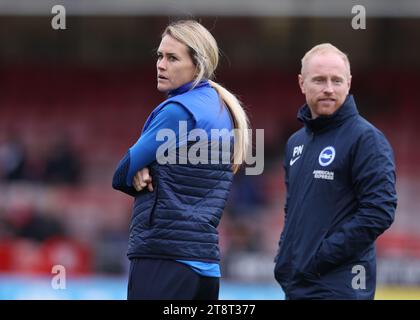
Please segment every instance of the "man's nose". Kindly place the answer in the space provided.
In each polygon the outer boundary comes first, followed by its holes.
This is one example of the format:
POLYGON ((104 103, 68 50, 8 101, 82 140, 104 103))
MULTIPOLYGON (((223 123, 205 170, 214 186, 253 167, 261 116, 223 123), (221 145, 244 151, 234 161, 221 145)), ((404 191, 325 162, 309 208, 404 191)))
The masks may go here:
POLYGON ((327 81, 325 86, 324 88, 324 92, 327 93, 332 94, 333 92, 333 88, 332 83, 331 81, 327 81))

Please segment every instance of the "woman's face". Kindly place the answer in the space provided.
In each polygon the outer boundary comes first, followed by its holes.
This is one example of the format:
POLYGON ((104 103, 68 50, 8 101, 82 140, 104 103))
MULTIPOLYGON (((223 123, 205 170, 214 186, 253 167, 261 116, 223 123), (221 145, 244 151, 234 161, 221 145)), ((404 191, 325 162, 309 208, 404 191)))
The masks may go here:
POLYGON ((187 46, 173 38, 171 35, 165 35, 162 39, 159 47, 157 51, 157 89, 162 92, 167 92, 175 89, 193 80, 196 73, 196 68, 188 52, 187 46))

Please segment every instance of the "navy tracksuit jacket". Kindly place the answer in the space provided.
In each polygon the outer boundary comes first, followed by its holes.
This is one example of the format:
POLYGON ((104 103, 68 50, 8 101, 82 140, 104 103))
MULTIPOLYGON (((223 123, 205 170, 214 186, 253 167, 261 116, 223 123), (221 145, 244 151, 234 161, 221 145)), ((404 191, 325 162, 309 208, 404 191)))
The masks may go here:
POLYGON ((280 238, 278 253, 276 257, 275 276, 285 292, 288 299, 373 299, 376 285, 376 264, 375 239, 393 223, 397 201, 395 187, 395 169, 393 153, 390 145, 382 133, 359 115, 353 98, 350 94, 343 104, 333 115, 312 120, 309 108, 306 104, 299 110, 298 119, 304 123, 304 127, 291 136, 287 144, 284 164, 287 190, 285 210, 285 225, 280 238))

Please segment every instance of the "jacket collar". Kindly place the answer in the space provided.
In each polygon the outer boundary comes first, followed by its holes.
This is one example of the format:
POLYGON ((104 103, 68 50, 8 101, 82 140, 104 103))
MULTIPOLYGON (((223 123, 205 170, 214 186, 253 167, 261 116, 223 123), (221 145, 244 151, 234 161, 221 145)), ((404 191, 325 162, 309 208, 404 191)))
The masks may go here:
POLYGON ((344 102, 332 115, 326 116, 320 116, 315 119, 312 119, 311 111, 308 105, 306 104, 301 107, 298 112, 297 119, 304 123, 305 127, 309 130, 316 133, 322 131, 331 129, 339 126, 347 119, 358 114, 357 106, 356 105, 353 96, 349 94, 346 98, 344 102))
POLYGON ((193 81, 185 84, 175 89, 170 91, 167 93, 168 95, 167 99, 154 109, 147 119, 143 127, 142 132, 142 133, 147 129, 150 124, 156 113, 160 111, 162 105, 163 106, 167 100, 173 97, 194 89, 202 87, 210 87, 210 83, 206 80, 201 80, 193 89, 193 81))
POLYGON ((193 89, 193 81, 187 83, 175 89, 168 92, 168 98, 184 93, 190 90, 206 86, 210 86, 208 80, 201 80, 193 89))

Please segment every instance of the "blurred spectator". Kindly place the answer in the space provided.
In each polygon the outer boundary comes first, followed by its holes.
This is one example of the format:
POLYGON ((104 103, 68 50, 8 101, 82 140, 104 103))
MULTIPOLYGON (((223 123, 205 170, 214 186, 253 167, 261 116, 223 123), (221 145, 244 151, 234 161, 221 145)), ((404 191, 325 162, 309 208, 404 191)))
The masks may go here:
POLYGON ((0 138, 0 179, 8 181, 17 180, 24 178, 25 155, 25 151, 24 146, 20 139, 17 135, 11 134, 8 136, 7 134, 0 138))
POLYGON ((34 211, 29 218, 25 221, 27 222, 21 226, 17 234, 19 237, 28 238, 41 242, 46 240, 54 236, 62 236, 65 232, 64 228, 61 222, 54 218, 46 215, 42 215, 34 211))
POLYGON ((284 122, 281 118, 277 118, 272 121, 272 126, 275 126, 275 129, 271 129, 272 133, 268 135, 265 131, 264 138, 264 173, 265 173, 271 170, 276 170, 276 168, 282 161, 284 153, 284 149, 288 139, 294 132, 300 128, 299 123, 295 122, 284 122))
POLYGON ((71 146, 70 141, 66 136, 61 136, 54 141, 52 146, 46 157, 46 164, 44 177, 44 181, 48 183, 61 184, 76 184, 80 182, 81 170, 80 162, 71 146))
POLYGON ((96 242, 94 246, 95 262, 95 270, 102 272, 118 274, 127 273, 129 266, 126 255, 127 241, 126 230, 124 230, 124 233, 104 229, 101 233, 96 242))
POLYGON ((4 241, 13 237, 14 235, 14 233, 10 225, 10 223, 5 215, 5 210, 2 208, 0 208, 0 243, 4 243, 4 241))
POLYGON ((65 228, 62 222, 58 220, 51 215, 46 213, 41 213, 37 211, 29 205, 18 205, 11 208, 6 213, 3 222, 6 230, 15 237, 19 237, 40 242, 44 241, 52 237, 59 236, 63 236, 65 233, 65 228))
POLYGON ((246 215, 253 216, 259 212, 259 208, 267 204, 267 200, 264 192, 265 190, 263 183, 263 178, 260 176, 254 176, 246 175, 242 172, 235 176, 233 183, 232 190, 229 196, 227 206, 229 213, 233 216, 243 217, 246 215))

